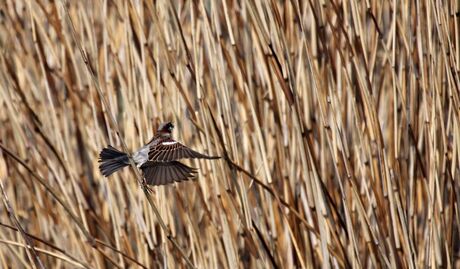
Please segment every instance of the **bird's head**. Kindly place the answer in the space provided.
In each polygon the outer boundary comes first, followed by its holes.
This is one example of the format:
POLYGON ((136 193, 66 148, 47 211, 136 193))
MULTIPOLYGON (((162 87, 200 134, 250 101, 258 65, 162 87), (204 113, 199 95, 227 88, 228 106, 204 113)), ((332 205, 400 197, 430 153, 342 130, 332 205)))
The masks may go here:
POLYGON ((171 134, 174 128, 174 124, 173 126, 172 122, 165 122, 160 125, 157 131, 158 133, 163 134, 171 134))

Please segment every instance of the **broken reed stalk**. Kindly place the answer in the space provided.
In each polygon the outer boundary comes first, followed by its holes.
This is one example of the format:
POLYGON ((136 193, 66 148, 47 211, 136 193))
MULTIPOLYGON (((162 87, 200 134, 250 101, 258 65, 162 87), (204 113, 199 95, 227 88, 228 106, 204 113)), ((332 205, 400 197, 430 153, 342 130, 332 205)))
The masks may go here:
MULTIPOLYGON (((62 254, 59 254, 44 250, 43 249, 39 250, 35 246, 34 248, 40 252, 45 253, 52 256, 61 258, 61 259, 69 262, 80 267, 89 269, 90 267, 88 264, 82 263, 75 257, 70 254, 65 250, 52 244, 49 242, 41 238, 35 236, 26 232, 24 233, 30 238, 44 244, 54 250, 62 254)), ((17 228, 7 224, 1 223, 0 222, 0 226, 19 232, 17 228)), ((2 241, 7 244, 12 242, 2 241)), ((138 264, 141 266, 143 265, 138 264)), ((114 251, 116 251, 115 248, 114 251)), ((131 257, 126 257, 129 258, 131 257)))
POLYGON ((3 203, 12 223, 14 224, 21 235, 26 245, 25 246, 26 251, 29 257, 29 260, 32 260, 36 267, 41 269, 45 268, 39 256, 38 255, 34 245, 25 231, 18 220, 10 203, 7 195, 4 188, 3 179, 0 178, 0 187, 3 197, 3 203))

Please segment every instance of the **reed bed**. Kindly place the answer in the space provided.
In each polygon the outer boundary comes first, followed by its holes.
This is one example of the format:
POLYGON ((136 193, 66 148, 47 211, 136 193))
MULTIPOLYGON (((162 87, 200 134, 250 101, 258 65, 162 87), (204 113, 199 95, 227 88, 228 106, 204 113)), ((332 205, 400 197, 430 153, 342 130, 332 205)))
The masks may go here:
POLYGON ((460 72, 459 1, 279 1, 275 0, 235 1, 84 1, 6 0, 0 2, 0 246, 1 268, 445 268, 460 268, 459 158, 460 72), (169 120, 175 123, 174 137, 196 150, 223 157, 217 161, 187 161, 201 170, 196 180, 148 189, 139 184, 139 172, 134 166, 105 179, 98 170, 98 152, 108 144, 133 151, 150 139, 159 123, 169 120))

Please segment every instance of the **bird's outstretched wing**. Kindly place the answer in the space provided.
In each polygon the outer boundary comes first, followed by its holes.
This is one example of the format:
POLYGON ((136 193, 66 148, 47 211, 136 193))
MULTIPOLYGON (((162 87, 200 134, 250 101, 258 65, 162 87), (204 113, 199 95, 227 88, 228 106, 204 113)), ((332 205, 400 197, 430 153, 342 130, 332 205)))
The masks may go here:
POLYGON ((182 159, 198 158, 209 159, 218 159, 221 157, 213 156, 209 156, 195 151, 172 139, 168 139, 150 147, 149 154, 149 161, 160 162, 168 162, 177 160, 182 159))
POLYGON ((152 185, 164 185, 172 183, 176 181, 178 182, 193 179, 197 173, 197 169, 188 166, 177 161, 165 162, 157 162, 147 161, 140 167, 142 170, 147 184, 152 185))

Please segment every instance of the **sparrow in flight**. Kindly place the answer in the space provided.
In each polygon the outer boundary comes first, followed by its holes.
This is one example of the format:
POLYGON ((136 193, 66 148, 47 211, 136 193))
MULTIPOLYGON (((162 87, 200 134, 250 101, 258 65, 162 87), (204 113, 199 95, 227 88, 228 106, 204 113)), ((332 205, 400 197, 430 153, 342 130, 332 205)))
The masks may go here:
MULTIPOLYGON (((172 139, 172 133, 174 126, 171 122, 167 122, 160 125, 154 137, 149 142, 134 153, 132 157, 136 164, 142 171, 147 184, 152 185, 165 185, 170 183, 188 180, 194 178, 198 170, 188 166, 178 161, 182 159, 200 158, 205 159, 218 159, 221 157, 215 156, 208 156, 195 151, 172 139)), ((99 155, 99 168, 102 174, 107 177, 120 169, 129 165, 129 155, 109 145, 101 151, 99 155)))

